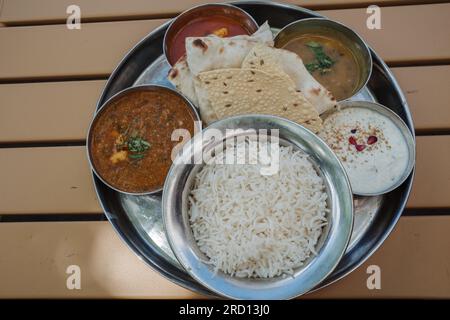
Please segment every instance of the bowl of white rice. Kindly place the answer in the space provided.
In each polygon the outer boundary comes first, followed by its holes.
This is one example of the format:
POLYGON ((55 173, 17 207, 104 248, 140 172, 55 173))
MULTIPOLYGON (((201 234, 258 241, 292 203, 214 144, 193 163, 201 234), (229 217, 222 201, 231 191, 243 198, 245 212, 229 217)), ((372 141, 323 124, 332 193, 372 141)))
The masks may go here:
POLYGON ((244 115, 217 121, 190 140, 178 154, 167 177, 163 192, 163 217, 169 243, 177 259, 190 275, 213 293, 223 297, 237 299, 291 299, 314 289, 335 269, 346 250, 351 234, 353 223, 353 210, 352 193, 347 175, 341 163, 328 146, 312 132, 293 122, 279 117, 264 115, 244 115))

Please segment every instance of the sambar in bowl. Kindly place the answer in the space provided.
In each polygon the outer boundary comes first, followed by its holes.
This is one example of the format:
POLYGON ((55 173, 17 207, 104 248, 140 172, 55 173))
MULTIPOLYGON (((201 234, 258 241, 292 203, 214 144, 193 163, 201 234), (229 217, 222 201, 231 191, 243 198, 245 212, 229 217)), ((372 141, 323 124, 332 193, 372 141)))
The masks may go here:
POLYGON ((172 136, 175 130, 184 130, 187 137, 193 136, 199 120, 199 116, 194 106, 185 98, 174 90, 165 87, 154 85, 145 85, 126 89, 111 97, 100 109, 95 116, 90 127, 87 140, 88 156, 93 171, 106 185, 119 192, 131 194, 151 194, 161 191, 167 174, 172 163, 173 151, 187 141, 173 141, 172 136))
POLYGON ((296 21, 283 28, 275 37, 275 47, 282 48, 294 52, 303 60, 305 66, 315 79, 333 94, 337 101, 345 100, 357 94, 367 83, 370 77, 372 69, 372 60, 369 48, 359 35, 349 28, 337 22, 323 18, 309 18, 296 21))

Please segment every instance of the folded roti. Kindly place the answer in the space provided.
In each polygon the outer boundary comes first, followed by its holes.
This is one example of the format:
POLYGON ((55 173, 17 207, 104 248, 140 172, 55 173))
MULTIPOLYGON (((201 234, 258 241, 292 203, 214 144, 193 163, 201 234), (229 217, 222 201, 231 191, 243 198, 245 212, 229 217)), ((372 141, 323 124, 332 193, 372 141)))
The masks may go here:
POLYGON ((219 119, 211 107, 208 99, 207 98, 207 92, 199 84, 199 79, 193 75, 190 71, 186 61, 186 57, 184 55, 169 72, 168 79, 177 89, 179 91, 194 103, 199 109, 201 119, 207 124, 211 123, 219 119))
POLYGON ((196 105, 198 105, 198 99, 195 90, 194 81, 194 77, 192 73, 191 73, 187 64, 186 55, 183 55, 177 62, 174 66, 169 72, 168 79, 176 88, 179 91, 183 94, 189 99, 196 105))
POLYGON ((208 92, 205 86, 202 85, 200 79, 197 77, 194 78, 195 91, 197 96, 198 106, 200 113, 201 120, 207 125, 208 125, 215 121, 219 120, 219 117, 215 111, 212 107, 208 97, 208 92))
POLYGON ((195 76, 200 72, 232 67, 239 68, 250 50, 257 44, 262 43, 269 45, 273 45, 273 35, 267 22, 265 22, 252 36, 243 35, 227 38, 221 38, 213 35, 205 37, 192 37, 186 39, 186 48, 187 54, 179 59, 169 72, 168 79, 175 87, 195 104, 199 107, 202 120, 208 123, 218 120, 217 116, 209 105, 208 101, 205 97, 205 93, 203 89, 198 87, 198 80, 195 76), (199 47, 193 44, 194 42, 203 44, 199 47))
POLYGON ((205 37, 190 37, 186 38, 186 45, 187 63, 191 72, 196 75, 202 72, 219 69, 230 68, 239 68, 250 50, 257 44, 264 44, 273 46, 273 34, 267 22, 265 22, 252 36, 242 35, 226 38, 222 38, 214 35, 205 37))
POLYGON ((221 69, 212 71, 199 73, 199 86, 208 100, 213 113, 220 119, 230 116, 244 114, 266 114, 278 116, 289 119, 306 127, 314 132, 318 132, 321 128, 322 122, 317 111, 311 103, 299 92, 295 88, 293 83, 290 79, 274 74, 270 74, 260 70, 252 69, 221 69))
POLYGON ((302 92, 306 99, 312 103, 317 110, 319 114, 321 114, 336 107, 337 102, 333 95, 314 78, 305 67, 301 58, 296 54, 290 51, 275 48, 262 45, 255 45, 250 51, 242 63, 242 68, 246 68, 262 70, 271 73, 282 73, 286 74, 291 78, 295 85, 296 89, 302 92))

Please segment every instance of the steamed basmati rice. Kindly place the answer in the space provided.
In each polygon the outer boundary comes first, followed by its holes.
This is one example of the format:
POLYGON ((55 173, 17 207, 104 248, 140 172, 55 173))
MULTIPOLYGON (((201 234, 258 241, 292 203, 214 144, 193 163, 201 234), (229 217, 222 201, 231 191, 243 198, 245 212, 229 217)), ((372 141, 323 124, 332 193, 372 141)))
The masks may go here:
POLYGON ((190 222, 194 237, 200 250, 210 259, 206 262, 213 265, 216 272, 220 271, 238 277, 251 277, 268 278, 283 275, 293 275, 296 268, 301 267, 307 258, 316 253, 315 247, 327 222, 327 196, 323 179, 317 173, 304 152, 287 147, 280 146, 279 171, 276 175, 265 176, 260 173, 260 164, 244 165, 215 164, 205 165, 197 175, 189 199, 190 208, 189 213, 190 222))

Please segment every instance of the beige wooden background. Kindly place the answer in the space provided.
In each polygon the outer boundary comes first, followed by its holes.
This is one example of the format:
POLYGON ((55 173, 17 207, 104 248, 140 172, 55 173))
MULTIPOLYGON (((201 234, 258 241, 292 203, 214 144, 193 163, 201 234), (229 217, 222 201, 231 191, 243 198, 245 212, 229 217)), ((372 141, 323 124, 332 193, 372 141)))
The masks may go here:
MULTIPOLYGON (((108 76, 126 52, 149 32, 184 9, 203 2, 194 0, 166 1, 140 0, 0 0, 0 297, 95 297, 192 298, 198 296, 169 282, 147 267, 117 236, 108 222, 104 220, 93 189, 84 146, 87 127, 94 111, 95 105, 108 76), (82 270, 82 290, 66 290, 66 267, 72 264, 78 264, 82 270), (67 7, 72 3, 81 7, 82 30, 68 30, 65 25, 67 7)), ((413 114, 417 137, 417 165, 415 182, 407 209, 393 233, 378 251, 361 267, 344 279, 320 291, 305 296, 309 298, 366 298, 370 297, 427 298, 450 298, 450 53, 450 5, 447 1, 353 0, 291 0, 290 3, 314 9, 355 29, 376 50, 392 69, 405 93, 413 114), (369 291, 366 286, 366 267, 375 263, 382 268, 382 290, 369 291), (382 30, 368 30, 365 25, 368 4, 376 4, 382 7, 382 30)))

